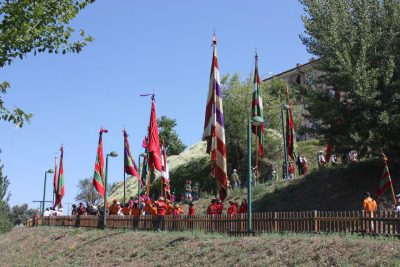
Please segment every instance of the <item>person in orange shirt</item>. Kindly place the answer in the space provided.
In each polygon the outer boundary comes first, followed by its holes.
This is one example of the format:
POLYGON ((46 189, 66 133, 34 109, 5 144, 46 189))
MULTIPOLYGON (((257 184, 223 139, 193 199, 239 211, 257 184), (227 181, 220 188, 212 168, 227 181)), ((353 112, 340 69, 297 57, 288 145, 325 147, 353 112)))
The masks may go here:
POLYGON ((114 203, 110 205, 109 210, 109 214, 112 215, 117 215, 118 213, 119 208, 118 207, 119 205, 116 198, 115 200, 114 198, 113 202, 114 203))
MULTIPOLYGON (((375 217, 374 216, 374 213, 377 209, 377 205, 376 201, 372 199, 369 192, 365 192, 364 195, 363 205, 363 209, 365 212, 365 216, 371 218, 375 217)), ((374 221, 371 220, 369 224, 371 232, 374 232, 374 221)))
POLYGON ((373 212, 377 210, 377 205, 376 201, 372 199, 369 192, 365 192, 364 194, 363 209, 364 211, 371 212, 373 215, 373 212))
POLYGON ((129 203, 126 203, 122 209, 123 214, 126 216, 131 215, 131 208, 129 207, 129 203))
POLYGON ((171 202, 170 200, 166 200, 167 209, 166 210, 166 215, 171 215, 173 213, 174 207, 171 203, 171 202))
POLYGON ((141 213, 141 208, 140 210, 138 201, 134 201, 131 210, 131 215, 133 215, 133 225, 132 225, 134 229, 138 229, 139 225, 139 221, 141 213))

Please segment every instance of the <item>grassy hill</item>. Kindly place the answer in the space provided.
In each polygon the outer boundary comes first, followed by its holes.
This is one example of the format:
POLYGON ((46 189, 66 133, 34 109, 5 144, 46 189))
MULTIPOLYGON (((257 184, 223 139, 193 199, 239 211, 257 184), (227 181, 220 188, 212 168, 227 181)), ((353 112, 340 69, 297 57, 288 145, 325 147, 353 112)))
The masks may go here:
POLYGON ((0 266, 295 266, 299 265, 304 266, 397 266, 400 255, 400 243, 397 239, 381 238, 363 238, 355 236, 288 234, 267 234, 255 237, 232 237, 221 234, 207 234, 200 232, 137 232, 129 230, 107 230, 46 227, 27 228, 19 228, 5 234, 0 234, 0 266))
MULTIPOLYGON (((358 162, 356 165, 331 167, 318 170, 314 170, 304 177, 300 177, 290 180, 285 180, 272 181, 253 187, 253 210, 257 212, 266 211, 306 211, 310 210, 333 211, 343 211, 360 210, 364 192, 369 191, 374 198, 378 187, 378 181, 383 170, 383 162, 377 158, 358 162)), ((379 209, 385 209, 390 208, 392 199, 389 191, 378 201, 379 209)), ((396 166, 392 166, 391 171, 392 180, 394 183, 394 187, 396 194, 400 192, 399 174, 396 166)), ((229 192, 227 200, 245 198, 247 198, 247 189, 243 189, 229 192)), ((195 205, 200 213, 205 210, 210 201, 210 196, 204 196, 206 197, 196 202, 195 205)))
MULTIPOLYGON (((179 196, 183 190, 183 186, 186 179, 191 179, 193 183, 197 181, 199 182, 201 191, 206 192, 211 192, 214 185, 213 179, 210 175, 210 157, 206 152, 206 142, 198 142, 187 149, 179 155, 171 156, 167 159, 170 173, 171 183, 171 188, 176 190, 176 196, 179 196)), ((317 167, 316 156, 316 152, 322 149, 317 140, 298 142, 298 151, 302 153, 308 158, 309 168, 311 171, 317 167)), ((131 196, 136 196, 138 192, 138 183, 136 178, 129 177, 127 180, 126 192, 127 199, 131 196)), ((110 194, 111 199, 116 198, 121 201, 123 198, 123 181, 115 183, 110 194)), ((156 180, 152 184, 152 189, 155 193, 156 197, 160 190, 159 185, 160 173, 156 172, 156 180)), ((238 169, 243 181, 245 180, 245 175, 247 168, 247 162, 244 162, 242 167, 238 169)), ((262 180, 266 180, 270 179, 269 174, 267 174, 265 168, 263 174, 262 180)), ((282 165, 281 156, 276 162, 278 166, 282 165)), ((278 177, 282 175, 281 171, 278 167, 278 177)), ((266 164, 271 164, 268 160, 266 164)))

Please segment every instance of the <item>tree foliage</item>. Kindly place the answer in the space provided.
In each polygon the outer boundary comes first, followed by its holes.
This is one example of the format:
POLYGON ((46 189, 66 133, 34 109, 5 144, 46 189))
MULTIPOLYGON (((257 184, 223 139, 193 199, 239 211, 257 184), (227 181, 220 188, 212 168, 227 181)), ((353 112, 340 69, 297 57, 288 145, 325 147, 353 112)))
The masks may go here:
MULTIPOLYGON (((246 81, 241 81, 240 77, 237 73, 231 76, 226 74, 221 80, 223 94, 223 104, 225 120, 225 129, 227 153, 228 173, 237 168, 244 178, 247 165, 247 132, 248 118, 250 120, 252 95, 253 85, 249 82, 250 78, 246 81)), ((266 121, 266 128, 264 138, 264 147, 265 157, 259 160, 264 161, 264 167, 260 166, 261 175, 265 175, 266 162, 270 161, 276 162, 281 160, 283 143, 281 132, 282 123, 281 120, 281 108, 282 104, 286 103, 285 90, 288 84, 279 79, 274 79, 267 83, 261 83, 261 87, 264 109, 264 117, 266 121)), ((294 117, 298 114, 296 106, 296 100, 293 96, 294 117)), ((255 158, 255 138, 253 138, 253 143, 252 148, 253 158, 255 158)), ((294 88, 289 88, 290 93, 294 94, 294 88)))
POLYGON ((35 214, 38 212, 34 209, 30 209, 28 206, 28 204, 23 204, 21 205, 16 205, 11 208, 9 215, 10 220, 13 225, 17 225, 23 223, 24 223, 35 214))
POLYGON ((327 1, 299 0, 304 6, 306 14, 303 18, 306 33, 300 37, 310 53, 321 58, 317 61, 315 75, 310 77, 309 83, 310 87, 306 96, 310 117, 315 120, 317 133, 321 135, 325 141, 333 144, 338 152, 347 152, 351 149, 357 149, 364 155, 372 153, 381 147, 393 152, 400 150, 398 139, 400 132, 400 63, 400 27, 400 2, 396 0, 345 0, 327 1))
POLYGON ((0 200, 0 233, 6 232, 12 229, 12 224, 9 217, 10 209, 7 202, 0 200))
POLYGON ((174 129, 177 125, 176 120, 168 117, 164 115, 165 116, 161 116, 161 118, 157 119, 157 121, 159 128, 159 138, 162 143, 163 139, 165 141, 166 151, 168 156, 173 155, 177 155, 184 151, 187 145, 183 144, 183 143, 174 129))
MULTIPOLYGON (((103 199, 98 193, 93 185, 93 178, 83 178, 85 179, 80 179, 77 186, 78 190, 78 192, 76 196, 75 195, 75 200, 79 202, 83 202, 87 204, 87 205, 90 204, 95 206, 99 206, 103 201, 103 199)), ((108 185, 108 190, 110 187, 110 185, 108 185)))
MULTIPOLYGON (((94 0, 39 0, 35 1, 27 0, 0 0, 0 68, 10 64, 17 58, 21 59, 32 53, 35 55, 38 53, 79 53, 87 44, 93 40, 91 36, 86 36, 84 31, 80 29, 78 37, 74 35, 75 30, 68 26, 71 20, 75 18, 78 13, 88 5, 94 2, 94 0)), ((32 117, 32 114, 26 113, 19 108, 16 108, 12 111, 6 108, 2 99, 2 95, 6 94, 10 86, 8 82, 4 82, 0 84, 0 120, 11 122, 20 127, 32 117)))
MULTIPOLYGON (((9 186, 10 182, 7 176, 6 177, 3 173, 4 164, 1 164, 0 166, 0 201, 8 202, 11 196, 11 193, 7 191, 9 186)), ((1 149, 0 152, 1 154, 1 149)), ((0 162, 1 163, 1 159, 0 162)))

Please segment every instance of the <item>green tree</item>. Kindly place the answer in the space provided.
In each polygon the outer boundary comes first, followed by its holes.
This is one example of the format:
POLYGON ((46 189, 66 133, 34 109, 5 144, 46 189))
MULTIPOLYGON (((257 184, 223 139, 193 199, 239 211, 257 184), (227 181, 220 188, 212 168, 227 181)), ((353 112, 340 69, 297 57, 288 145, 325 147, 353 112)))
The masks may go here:
POLYGON ((399 32, 400 18, 400 4, 398 0, 345 0, 327 1, 299 0, 304 6, 306 14, 303 18, 306 33, 300 37, 310 53, 319 57, 315 69, 315 73, 309 77, 309 86, 306 96, 310 118, 314 119, 317 133, 326 141, 334 145, 337 152, 347 152, 351 149, 357 149, 364 155, 370 154, 382 147, 392 153, 400 151, 400 145, 398 138, 400 131, 400 68, 400 36, 399 32))
POLYGON ((184 151, 186 147, 186 146, 180 139, 178 135, 174 129, 177 125, 176 120, 174 119, 169 118, 166 116, 161 116, 161 118, 157 119, 157 121, 159 128, 159 138, 162 143, 163 139, 165 141, 166 151, 168 156, 171 155, 177 155, 184 151))
POLYGON ((0 233, 6 232, 12 229, 12 224, 9 218, 10 210, 8 203, 2 200, 0 200, 0 233))
MULTIPOLYGON (((98 206, 103 203, 103 199, 98 193, 96 189, 94 188, 92 180, 94 179, 90 178, 83 178, 85 179, 80 179, 77 186, 78 190, 78 192, 76 196, 75 195, 75 200, 79 202, 84 202, 84 203, 93 205, 98 206)), ((108 185, 108 189, 110 189, 110 185, 108 185)), ((107 191, 110 192, 110 190, 107 191)))
MULTIPOLYGON (((9 218, 10 210, 8 203, 8 201, 11 195, 8 191, 8 187, 10 183, 8 177, 3 174, 3 171, 4 165, 0 165, 0 233, 10 230, 12 225, 9 218)), ((1 154, 1 149, 0 152, 1 154)), ((1 159, 0 162, 1 164, 1 159)))
MULTIPOLYGON (((7 176, 6 177, 3 173, 4 164, 1 164, 0 166, 0 201, 8 202, 11 196, 11 193, 7 191, 9 186, 10 182, 7 176)), ((1 154, 1 149, 0 152, 1 154)), ((1 159, 0 162, 1 163, 1 159)))
MULTIPOLYGON (((239 171, 244 178, 247 166, 247 121, 250 117, 253 85, 251 84, 252 78, 242 82, 238 74, 231 75, 226 75, 221 79, 221 83, 223 92, 223 104, 225 120, 225 129, 227 153, 228 172, 235 168, 240 170, 239 171)), ((264 167, 260 166, 260 172, 265 174, 266 162, 271 161, 280 161, 282 156, 281 113, 281 105, 286 102, 285 91, 288 84, 280 79, 274 79, 267 83, 262 83, 261 86, 264 110, 264 117, 266 121, 266 128, 264 138, 264 145, 265 157, 259 160, 264 162, 264 167)), ((296 97, 292 100, 294 116, 298 114, 296 97)), ((253 138, 253 155, 255 155, 255 138, 253 138)), ((294 88, 289 88, 291 95, 294 93, 294 88)))
POLYGON ((16 205, 11 208, 9 215, 10 220, 13 225, 17 225, 23 223, 24 223, 35 214, 38 212, 34 209, 29 209, 28 204, 23 204, 21 205, 16 205))
MULTIPOLYGON (((86 36, 83 30, 79 30, 79 38, 73 34, 75 30, 68 26, 71 20, 75 18, 78 13, 88 5, 94 2, 94 0, 38 0, 34 1, 28 0, 0 0, 0 68, 10 64, 17 58, 21 59, 30 54, 45 53, 43 52, 64 54, 69 53, 79 53, 82 49, 88 43, 92 41, 92 37, 86 36)), ((17 107, 12 111, 5 107, 2 98, 11 85, 7 82, 0 83, 0 120, 11 122, 20 127, 32 117, 32 114, 26 113, 17 107)))

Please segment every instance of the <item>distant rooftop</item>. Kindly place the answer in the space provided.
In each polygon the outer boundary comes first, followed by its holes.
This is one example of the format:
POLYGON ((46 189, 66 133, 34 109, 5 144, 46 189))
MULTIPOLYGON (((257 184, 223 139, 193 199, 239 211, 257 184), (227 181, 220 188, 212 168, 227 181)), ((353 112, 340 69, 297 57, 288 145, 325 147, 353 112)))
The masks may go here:
POLYGON ((296 67, 290 69, 282 72, 278 74, 275 74, 268 78, 262 80, 265 81, 263 82, 271 80, 275 78, 280 78, 278 77, 284 76, 292 72, 297 71, 300 69, 308 68, 309 66, 310 65, 318 61, 320 59, 316 59, 312 58, 309 62, 302 64, 298 63, 297 62, 296 67))

